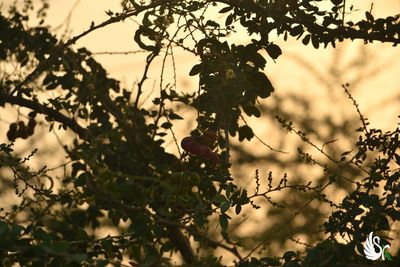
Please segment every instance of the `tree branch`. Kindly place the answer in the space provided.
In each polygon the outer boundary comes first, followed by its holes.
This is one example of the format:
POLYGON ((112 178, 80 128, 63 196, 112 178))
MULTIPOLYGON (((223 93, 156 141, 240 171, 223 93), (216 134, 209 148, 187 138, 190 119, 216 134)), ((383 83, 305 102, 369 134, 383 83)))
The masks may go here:
MULTIPOLYGON (((332 29, 328 28, 306 19, 295 17, 282 16, 262 6, 256 2, 248 1, 216 0, 215 2, 223 3, 229 6, 236 7, 249 12, 265 17, 270 17, 277 21, 283 25, 290 25, 299 24, 305 26, 310 33, 313 34, 324 33, 324 36, 330 39, 329 42, 332 42, 338 39, 348 39, 352 40, 359 39, 366 41, 377 41, 393 43, 395 45, 400 44, 400 37, 386 36, 380 32, 363 31, 355 29, 354 27, 347 27, 341 26, 332 29)), ((397 36, 399 36, 399 32, 397 29, 397 36)), ((394 16, 394 19, 399 19, 394 16)), ((398 23, 397 28, 398 30, 398 23)))
POLYGON ((43 105, 36 101, 23 98, 19 96, 13 96, 3 93, 3 88, 0 94, 0 103, 8 103, 10 104, 28 108, 40 114, 44 114, 55 121, 59 122, 66 126, 74 132, 81 138, 84 140, 88 140, 90 134, 88 130, 79 125, 77 121, 64 115, 58 111, 51 108, 43 105))
POLYGON ((181 254, 186 264, 192 264, 195 260, 195 255, 193 250, 190 244, 188 239, 177 226, 166 225, 166 227, 168 231, 168 237, 172 242, 176 248, 181 254))

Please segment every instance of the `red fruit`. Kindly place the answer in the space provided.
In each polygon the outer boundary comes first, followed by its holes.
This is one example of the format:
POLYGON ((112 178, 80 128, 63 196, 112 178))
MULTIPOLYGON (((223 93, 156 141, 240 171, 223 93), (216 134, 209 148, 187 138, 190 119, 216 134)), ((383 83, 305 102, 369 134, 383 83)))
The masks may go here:
POLYGON ((217 165, 220 161, 220 160, 217 154, 213 152, 208 155, 208 160, 215 165, 216 163, 217 165))
POLYGON ((204 130, 203 133, 203 135, 211 140, 215 141, 217 138, 217 133, 215 131, 209 130, 204 130))
POLYGON ((206 145, 204 145, 199 142, 201 137, 185 137, 181 142, 181 147, 185 150, 190 153, 209 160, 210 161, 214 164, 217 164, 219 161, 217 154, 212 151, 211 148, 206 145))
POLYGON ((214 144, 217 138, 217 134, 213 131, 209 130, 206 130, 202 131, 203 135, 199 136, 191 136, 192 140, 202 145, 209 146, 207 147, 213 148, 214 146, 214 144))

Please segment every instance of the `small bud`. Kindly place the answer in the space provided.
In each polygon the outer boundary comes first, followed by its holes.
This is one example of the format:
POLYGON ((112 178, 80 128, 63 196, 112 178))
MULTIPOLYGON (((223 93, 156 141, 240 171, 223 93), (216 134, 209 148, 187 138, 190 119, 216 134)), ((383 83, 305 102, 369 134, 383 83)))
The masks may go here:
POLYGON ((225 77, 227 80, 232 79, 236 77, 235 74, 234 70, 230 69, 228 69, 225 74, 225 77))

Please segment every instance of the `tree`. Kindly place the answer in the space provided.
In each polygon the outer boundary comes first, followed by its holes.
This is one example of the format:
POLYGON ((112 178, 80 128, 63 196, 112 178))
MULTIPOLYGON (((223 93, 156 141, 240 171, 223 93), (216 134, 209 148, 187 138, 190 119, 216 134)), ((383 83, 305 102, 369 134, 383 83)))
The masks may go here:
MULTIPOLYGON (((389 219, 397 221, 399 217, 399 171, 399 129, 384 133, 378 129, 370 129, 346 86, 342 86, 357 109, 362 124, 356 152, 344 152, 341 160, 333 159, 320 148, 321 153, 331 160, 336 169, 323 165, 326 179, 318 185, 289 183, 286 176, 276 181, 270 173, 263 191, 259 171, 255 175, 256 192, 252 193, 238 187, 231 173, 231 139, 237 136, 240 142, 254 138, 253 130, 245 122, 245 117, 260 117, 259 99, 266 99, 275 91, 264 71, 267 61, 260 51, 264 50, 273 61, 282 54, 281 48, 270 40, 271 33, 301 39, 304 45, 312 44, 316 49, 349 39, 360 39, 367 43, 379 41, 397 45, 400 41, 399 15, 375 19, 369 10, 365 12, 366 19, 354 23, 345 19, 346 1, 332 1, 329 9, 323 9, 320 1, 160 1, 138 2, 131 0, 122 2, 122 12, 107 12, 110 18, 65 41, 58 39, 44 23, 45 8, 38 11, 39 25, 30 26, 29 17, 33 14, 34 5, 26 0, 22 7, 14 4, 7 14, 0 16, 0 59, 5 66, 1 81, 0 106, 23 107, 26 117, 10 124, 7 134, 10 143, 1 144, 1 166, 12 170, 12 182, 8 183, 21 200, 9 210, 4 210, 0 224, 0 253, 3 265, 10 266, 17 262, 22 266, 105 266, 109 263, 120 266, 124 256, 129 257, 131 266, 171 266, 168 256, 178 252, 186 266, 222 266, 221 259, 209 252, 219 248, 234 256, 236 266, 360 266, 368 261, 356 252, 362 251, 361 243, 371 231, 389 230, 389 219), (240 243, 232 238, 229 227, 233 214, 240 214, 244 206, 259 208, 255 200, 265 198, 269 204, 280 206, 269 196, 272 191, 290 190, 311 192, 318 199, 331 205, 334 213, 323 223, 326 239, 310 248, 305 254, 288 250, 282 257, 275 255, 254 256, 254 252, 259 246, 244 255, 240 243), (76 41, 103 27, 126 20, 135 16, 142 20, 133 37, 139 47, 148 53, 142 78, 134 91, 122 88, 117 80, 111 78, 86 48, 73 49, 76 41), (37 127, 45 127, 44 120, 52 127, 58 127, 75 133, 74 145, 64 147, 70 167, 60 179, 50 175, 47 167, 36 170, 26 165, 36 152, 21 158, 13 152, 13 141, 30 138, 37 127), (176 90, 174 85, 160 85, 159 96, 152 99, 154 107, 144 108, 139 104, 145 91, 144 85, 153 62, 158 56, 169 57, 176 46, 198 57, 201 61, 190 70, 190 76, 199 76, 199 88, 197 94, 187 94, 176 90), (197 126, 180 149, 173 130, 174 123, 182 118, 175 109, 177 103, 195 109, 197 126), (341 180, 354 184, 350 194, 338 205, 330 201, 323 190, 341 180), (235 31, 239 26, 254 38, 246 45, 228 42, 229 34, 235 31), (120 230, 119 235, 97 238, 92 232, 107 223, 120 230), (180 155, 168 154, 163 145, 168 132, 173 135, 180 155), (207 232, 214 217, 218 218, 221 242, 207 232), (359 170, 363 177, 349 179, 340 172, 349 166, 359 170), (224 24, 209 18, 211 6, 225 16, 224 24), (337 237, 348 238, 347 242, 340 242, 337 237)), ((295 128, 292 122, 283 118, 277 118, 285 129, 297 133, 305 142, 312 143, 305 133, 295 128)), ((308 153, 302 153, 304 160, 318 164, 308 153)))

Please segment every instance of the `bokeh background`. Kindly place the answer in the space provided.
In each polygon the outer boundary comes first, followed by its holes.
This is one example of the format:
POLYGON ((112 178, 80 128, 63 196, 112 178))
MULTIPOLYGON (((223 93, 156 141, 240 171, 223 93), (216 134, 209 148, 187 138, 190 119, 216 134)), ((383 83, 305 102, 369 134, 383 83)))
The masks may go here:
MULTIPOLYGON (((284 54, 275 62, 266 55, 268 63, 265 71, 275 87, 274 95, 260 102, 263 117, 255 120, 250 118, 246 120, 258 137, 243 143, 233 142, 232 174, 238 184, 252 192, 255 186, 254 176, 257 168, 264 183, 270 170, 276 183, 286 172, 289 182, 321 184, 328 178, 320 166, 307 164, 301 158, 299 150, 309 153, 318 161, 329 166, 336 171, 325 156, 294 134, 287 133, 273 117, 277 115, 292 121, 297 129, 307 133, 313 143, 335 159, 340 159, 340 154, 353 149, 358 136, 355 130, 361 125, 358 114, 341 85, 349 82, 349 90, 359 105, 361 112, 369 120, 369 127, 385 130, 394 129, 399 121, 397 117, 400 113, 400 48, 375 42, 367 45, 360 41, 338 43, 337 48, 314 49, 311 44, 304 46, 301 41, 290 38, 285 42, 281 36, 270 39, 280 46, 284 54), (285 153, 271 150, 266 144, 285 153)), ((262 207, 258 210, 248 209, 241 213, 231 226, 231 233, 249 249, 262 242, 263 254, 276 254, 288 249, 301 249, 322 239, 324 235, 319 225, 330 215, 332 208, 313 198, 312 194, 287 192, 275 192, 271 197, 286 208, 277 208, 264 201, 256 201, 262 207)), ((96 31, 77 42, 74 47, 87 47, 103 65, 111 76, 121 81, 124 87, 134 90, 143 73, 145 55, 134 42, 133 37, 140 19, 128 19, 122 23, 114 24, 96 31)), ((58 36, 66 39, 88 29, 92 21, 97 24, 107 19, 106 10, 117 12, 121 9, 119 1, 99 0, 52 0, 45 23, 50 26, 58 36)), ((62 144, 71 144, 74 137, 71 133, 56 129, 49 132, 46 126, 29 140, 16 140, 16 150, 21 155, 27 155, 34 147, 39 149, 32 162, 32 167, 39 168, 45 165, 54 169, 54 176, 61 176, 68 168, 62 144)), ((172 81, 176 71, 177 90, 195 92, 198 87, 198 77, 189 77, 189 71, 199 60, 177 47, 174 51, 174 64, 170 59, 166 64, 164 85, 172 81)), ((356 21, 364 17, 364 12, 372 7, 374 18, 400 14, 400 0, 382 1, 347 1, 348 7, 353 6, 353 10, 346 15, 346 19, 356 21)), ((9 124, 26 115, 26 110, 7 106, 0 111, 0 143, 7 142, 6 133, 9 124)), ((151 98, 158 96, 162 57, 158 57, 145 84, 147 100, 141 104, 151 106, 151 98)), ((194 110, 177 106, 177 111, 185 120, 173 128, 178 140, 188 135, 196 126, 194 110)), ((6 170, 1 169, 0 188, 0 201, 10 206, 20 201, 12 190, 7 190, 11 178, 6 170)), ((336 185, 328 188, 325 192, 329 199, 337 203, 352 189, 351 185, 340 179, 336 185)), ((392 242, 391 252, 399 250, 400 236, 394 221, 391 232, 384 233, 392 242)), ((340 173, 350 179, 360 179, 361 173, 355 168, 348 167, 340 173)), ((250 38, 239 32, 229 38, 229 42, 246 43, 250 38)), ((96 233, 100 236, 118 233, 121 229, 110 228, 105 221, 104 228, 96 233)), ((171 136, 165 147, 172 153, 177 153, 178 149, 171 136)), ((5 0, 0 4, 1 12, 5 12, 12 1, 5 0)), ((223 15, 213 12, 221 20, 223 15)), ((225 261, 229 261, 229 255, 224 255, 225 261)), ((32 17, 31 24, 38 23, 32 17)))

